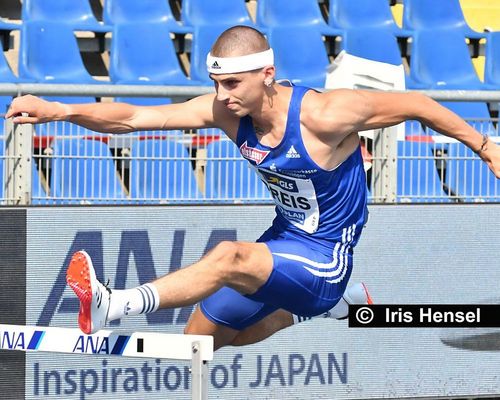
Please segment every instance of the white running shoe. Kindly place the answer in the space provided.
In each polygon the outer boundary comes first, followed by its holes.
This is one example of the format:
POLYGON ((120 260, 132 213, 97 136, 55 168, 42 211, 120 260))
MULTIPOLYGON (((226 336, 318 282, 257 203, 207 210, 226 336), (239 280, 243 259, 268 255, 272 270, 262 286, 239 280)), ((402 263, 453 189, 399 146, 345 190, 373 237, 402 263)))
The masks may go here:
POLYGON ((74 253, 68 267, 66 277, 67 282, 80 300, 80 306, 78 320, 79 326, 82 332, 86 334, 91 334, 96 332, 105 326, 110 303, 110 296, 111 290, 97 280, 92 261, 88 253, 82 250, 74 253))
POLYGON ((349 310, 349 304, 373 304, 373 301, 371 297, 365 284, 361 282, 352 285, 347 288, 344 293, 341 300, 328 312, 328 317, 329 317, 341 320, 348 318, 349 310))
POLYGON ((369 304, 367 305, 373 304, 373 301, 364 282, 360 282, 362 283, 357 283, 347 288, 343 296, 347 303, 352 304, 369 304))

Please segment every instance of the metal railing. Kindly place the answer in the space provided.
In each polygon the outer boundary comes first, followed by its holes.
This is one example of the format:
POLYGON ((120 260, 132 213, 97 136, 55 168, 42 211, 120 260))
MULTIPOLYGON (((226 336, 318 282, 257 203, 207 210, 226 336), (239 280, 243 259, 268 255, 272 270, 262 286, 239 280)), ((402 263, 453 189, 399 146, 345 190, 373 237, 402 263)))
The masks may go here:
MULTIPOLYGON (((243 203, 272 202, 269 194, 253 169, 242 159, 234 145, 217 128, 197 131, 147 131, 121 135, 102 134, 65 122, 53 122, 34 126, 28 125, 13 126, 11 121, 5 121, 3 141, 3 185, 2 204, 15 205, 30 204, 41 205, 89 204, 243 203)), ((422 202, 439 203, 500 201, 500 188, 498 182, 476 155, 459 143, 436 133, 414 121, 408 121, 402 130, 394 127, 374 132, 363 140, 370 201, 375 203, 422 202)), ((29 92, 40 95, 63 95, 107 97, 124 96, 173 97, 178 101, 203 93, 211 92, 213 88, 90 85, 0 84, 0 94, 15 95, 29 92)), ((500 101, 500 92, 425 92, 438 100, 500 101)), ((481 132, 487 132, 495 141, 498 137, 497 119, 467 120, 481 132)))

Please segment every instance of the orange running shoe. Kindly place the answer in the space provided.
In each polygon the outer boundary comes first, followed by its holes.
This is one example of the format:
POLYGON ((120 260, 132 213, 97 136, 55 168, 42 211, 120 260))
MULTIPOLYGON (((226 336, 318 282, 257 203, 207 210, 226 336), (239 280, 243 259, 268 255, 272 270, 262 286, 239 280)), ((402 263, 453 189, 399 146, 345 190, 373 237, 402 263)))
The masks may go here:
POLYGON ((79 299, 80 303, 78 322, 81 331, 86 334, 92 334, 103 328, 105 325, 109 308, 111 290, 97 280, 94 268, 90 256, 84 250, 74 253, 67 269, 66 280, 79 299))

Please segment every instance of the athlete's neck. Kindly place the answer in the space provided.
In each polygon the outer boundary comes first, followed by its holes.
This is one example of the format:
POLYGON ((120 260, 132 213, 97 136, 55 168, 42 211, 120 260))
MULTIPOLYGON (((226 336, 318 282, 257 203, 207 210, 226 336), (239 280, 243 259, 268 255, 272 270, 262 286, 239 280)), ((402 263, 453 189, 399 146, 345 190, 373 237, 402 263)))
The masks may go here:
POLYGON ((260 109, 249 114, 252 119, 255 129, 256 134, 260 137, 267 135, 277 136, 277 135, 282 137, 286 124, 289 105, 292 93, 292 88, 274 84, 272 88, 266 93, 260 109))

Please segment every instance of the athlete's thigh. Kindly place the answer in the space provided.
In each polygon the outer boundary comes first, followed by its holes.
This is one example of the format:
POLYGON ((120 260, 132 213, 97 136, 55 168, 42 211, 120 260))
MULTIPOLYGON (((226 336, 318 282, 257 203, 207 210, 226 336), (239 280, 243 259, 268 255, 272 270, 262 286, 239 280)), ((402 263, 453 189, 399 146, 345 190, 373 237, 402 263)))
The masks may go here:
POLYGON ((239 331, 245 329, 259 321, 277 309, 275 306, 253 300, 231 288, 227 287, 223 287, 205 299, 200 304, 200 308, 205 317, 214 324, 224 326, 239 331))
POLYGON ((277 239, 264 242, 270 249, 273 259, 273 270, 268 280, 254 293, 247 296, 251 299, 284 309, 294 314, 305 316, 311 316, 320 314, 332 308, 339 300, 344 292, 352 270, 352 250, 347 246, 338 245, 333 248, 331 254, 324 254, 325 252, 313 247, 310 243, 293 239, 277 239))

